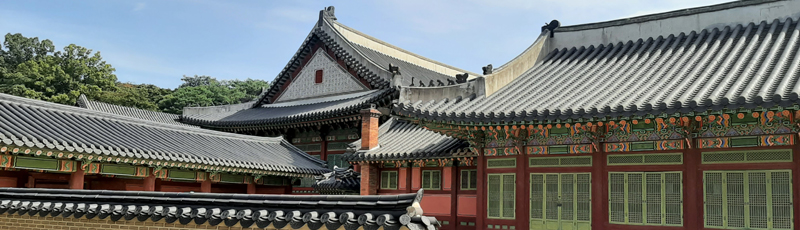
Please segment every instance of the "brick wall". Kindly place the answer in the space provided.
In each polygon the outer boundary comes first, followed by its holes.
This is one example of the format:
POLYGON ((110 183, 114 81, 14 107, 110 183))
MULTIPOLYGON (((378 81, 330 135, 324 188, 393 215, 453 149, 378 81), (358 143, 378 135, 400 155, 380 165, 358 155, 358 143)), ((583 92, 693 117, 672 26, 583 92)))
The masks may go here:
MULTIPOLYGON (((199 225, 192 223, 185 225, 178 223, 167 224, 162 221, 158 222, 154 222, 150 221, 142 222, 136 220, 126 221, 123 219, 115 222, 107 218, 103 220, 96 219, 51 217, 39 217, 38 215, 34 217, 27 215, 12 215, 4 214, 0 216, 0 230, 29 230, 52 229, 79 230, 90 230, 121 229, 144 230, 163 230, 216 229, 225 230, 244 229, 240 227, 227 227, 223 224, 216 226, 211 226, 207 224, 199 225)), ((253 228, 257 228, 254 224, 253 228)))

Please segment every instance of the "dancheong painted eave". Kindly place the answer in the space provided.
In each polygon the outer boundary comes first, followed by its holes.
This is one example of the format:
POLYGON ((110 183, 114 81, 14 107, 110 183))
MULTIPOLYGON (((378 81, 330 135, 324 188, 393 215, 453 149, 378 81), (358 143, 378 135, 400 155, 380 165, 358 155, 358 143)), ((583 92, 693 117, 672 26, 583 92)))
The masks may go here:
POLYGON ((17 154, 34 154, 41 155, 66 159, 117 162, 147 164, 169 167, 173 165, 196 165, 201 168, 210 168, 220 171, 241 172, 252 170, 260 172, 312 176, 329 171, 321 166, 325 163, 308 155, 290 144, 282 138, 256 137, 201 129, 146 120, 86 109, 8 95, 0 93, 0 147, 6 151, 17 154))
POLYGON ((522 122, 574 119, 613 118, 624 116, 636 116, 762 108, 791 107, 798 105, 800 69, 799 44, 800 30, 796 18, 785 18, 697 31, 690 31, 664 36, 645 38, 616 43, 556 49, 548 53, 542 61, 494 94, 486 97, 477 96, 433 101, 403 101, 394 109, 398 114, 421 119, 466 124, 503 124, 522 122))

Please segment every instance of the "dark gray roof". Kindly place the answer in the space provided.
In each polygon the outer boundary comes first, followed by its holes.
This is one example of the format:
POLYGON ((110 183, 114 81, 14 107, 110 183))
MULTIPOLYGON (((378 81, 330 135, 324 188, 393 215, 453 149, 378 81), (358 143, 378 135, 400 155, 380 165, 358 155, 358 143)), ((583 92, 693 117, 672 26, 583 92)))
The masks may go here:
POLYGON ((206 127, 251 127, 270 126, 295 123, 306 121, 312 121, 357 114, 359 110, 367 107, 371 104, 385 99, 393 95, 395 89, 386 89, 372 90, 335 96, 331 96, 270 104, 266 104, 256 108, 222 113, 214 113, 187 115, 182 115, 182 121, 191 124, 200 125, 206 127))
POLYGON ((324 162, 308 155, 290 144, 282 138, 256 137, 168 124, 36 100, 0 94, 0 144, 103 156, 140 159, 236 168, 288 173, 317 174, 329 171, 321 166, 324 162))
POLYGON ((176 125, 191 127, 196 127, 190 125, 181 123, 178 121, 180 117, 176 114, 172 114, 141 109, 110 104, 96 101, 89 100, 83 93, 77 100, 77 105, 82 108, 103 112, 152 121, 176 125))
POLYGON ((41 189, 23 188, 0 188, 0 215, 25 215, 45 217, 54 217, 119 221, 157 222, 162 220, 166 222, 185 225, 193 223, 199 225, 208 224, 212 226, 220 225, 230 227, 239 224, 243 228, 259 228, 282 229, 289 226, 294 229, 305 227, 315 230, 324 226, 328 229, 337 229, 341 227, 347 230, 354 230, 358 228, 396 230, 405 225, 411 229, 437 229, 439 225, 435 218, 424 216, 410 219, 405 210, 422 199, 422 192, 415 194, 385 195, 370 196, 344 195, 313 196, 305 195, 260 195, 201 193, 180 193, 90 190, 41 189))
POLYGON ((671 35, 666 37, 648 38, 622 43, 554 50, 531 69, 489 97, 462 98, 425 102, 415 102, 405 101, 397 110, 400 114, 433 120, 463 122, 501 123, 505 122, 576 118, 609 117, 713 110, 795 105, 798 100, 800 70, 799 43, 800 29, 795 21, 788 19, 782 21, 765 21, 759 24, 739 25, 722 29, 706 30, 671 35))
POLYGON ((361 140, 354 142, 350 145, 352 153, 347 157, 347 161, 397 160, 427 159, 438 158, 452 158, 466 156, 472 156, 472 153, 468 150, 469 144, 464 141, 428 130, 418 125, 408 121, 392 118, 379 127, 378 143, 380 147, 370 150, 358 150, 361 145, 361 140))
POLYGON ((361 173, 354 171, 352 166, 345 168, 339 168, 335 165, 333 171, 314 178, 317 180, 312 186, 316 192, 323 194, 342 194, 359 193, 360 189, 360 185, 361 173))
MULTIPOLYGON (((257 106, 274 102, 266 100, 274 97, 292 81, 291 73, 303 67, 302 61, 309 55, 313 55, 311 47, 316 44, 324 45, 339 58, 344 59, 348 68, 353 70, 357 73, 357 77, 366 81, 372 89, 388 88, 393 74, 388 69, 390 63, 401 67, 400 71, 404 78, 404 85, 410 85, 411 77, 415 77, 417 87, 421 79, 427 86, 431 80, 440 80, 447 86, 448 79, 455 80, 455 76, 447 76, 421 66, 410 63, 365 47, 344 37, 341 30, 346 30, 371 41, 378 43, 402 53, 421 59, 440 67, 460 71, 460 69, 417 55, 386 43, 348 27, 337 21, 332 10, 327 9, 320 12, 320 18, 316 26, 308 35, 292 58, 271 83, 269 88, 258 101, 257 106)), ((474 77, 478 74, 469 73, 474 77)))

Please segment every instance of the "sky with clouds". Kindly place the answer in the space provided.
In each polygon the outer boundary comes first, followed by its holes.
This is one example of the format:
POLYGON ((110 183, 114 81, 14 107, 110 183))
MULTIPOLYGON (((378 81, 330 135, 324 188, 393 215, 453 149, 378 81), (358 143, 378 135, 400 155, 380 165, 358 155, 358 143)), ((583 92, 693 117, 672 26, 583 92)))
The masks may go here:
POLYGON ((611 20, 647 14, 726 2, 722 0, 428 0, 345 0, 271 1, 249 0, 234 1, 210 0, 131 1, 81 0, 68 1, 46 0, 27 0, 23 1, 0 1, 0 33, 20 33, 25 36, 53 40, 58 50, 71 43, 99 51, 105 60, 114 67, 119 81, 152 84, 167 88, 177 88, 183 75, 207 75, 222 79, 261 79, 271 81, 287 63, 316 23, 319 10, 330 5, 335 6, 338 21, 348 26, 402 48, 432 59, 474 72, 480 72, 481 67, 487 64, 501 65, 517 55, 530 45, 540 33, 540 27, 555 18, 563 25, 571 25, 611 20))

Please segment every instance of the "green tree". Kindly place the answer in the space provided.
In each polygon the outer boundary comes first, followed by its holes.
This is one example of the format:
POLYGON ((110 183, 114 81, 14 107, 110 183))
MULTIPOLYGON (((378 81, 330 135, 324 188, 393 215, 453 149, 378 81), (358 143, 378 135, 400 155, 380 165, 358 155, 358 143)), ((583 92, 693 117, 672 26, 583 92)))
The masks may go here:
POLYGON ((148 84, 142 84, 138 85, 130 83, 117 83, 116 90, 112 91, 104 91, 98 96, 96 100, 107 103, 123 106, 155 111, 161 111, 157 103, 165 96, 173 92, 171 90, 160 88, 154 85, 148 84))
POLYGON ((103 90, 115 90, 117 78, 113 73, 115 69, 101 59, 100 52, 94 52, 90 49, 72 44, 59 51, 52 53, 52 42, 45 40, 39 43, 38 38, 26 38, 19 34, 7 34, 0 55, 2 59, 2 81, 0 81, 0 92, 20 96, 66 104, 74 104, 80 94, 85 94, 91 99, 96 99, 103 90))
POLYGON ((262 89, 268 87, 268 83, 261 80, 248 79, 243 81, 239 80, 227 80, 219 81, 213 77, 196 75, 193 77, 184 76, 181 80, 185 82, 171 94, 166 96, 159 102, 159 106, 163 112, 180 114, 184 107, 201 106, 210 106, 241 103, 249 101, 254 99, 261 93, 262 89))

